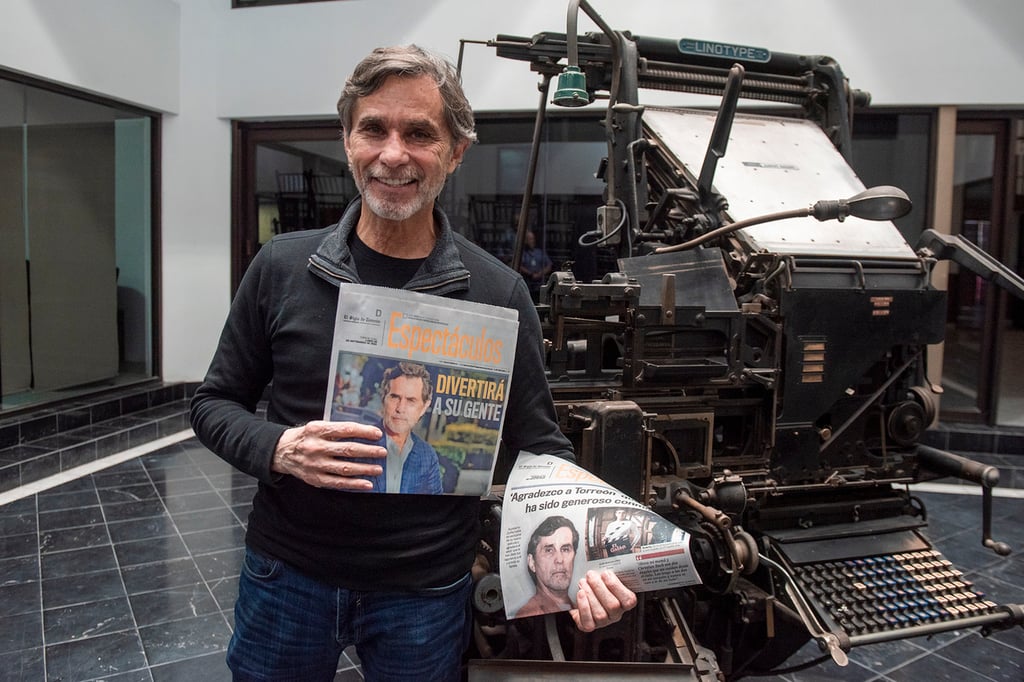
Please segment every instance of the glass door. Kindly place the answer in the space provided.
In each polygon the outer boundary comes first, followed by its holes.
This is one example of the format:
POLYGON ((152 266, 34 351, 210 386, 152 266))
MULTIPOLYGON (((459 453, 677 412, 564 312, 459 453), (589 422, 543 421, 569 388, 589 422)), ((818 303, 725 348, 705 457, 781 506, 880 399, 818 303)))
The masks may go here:
MULTIPOLYGON (((1004 296, 996 287, 964 268, 951 262, 948 289, 949 293, 946 337, 943 366, 942 418, 949 421, 992 423, 999 352, 1000 309, 1004 296)), ((959 234, 998 259, 1002 259, 1005 215, 1005 173, 1008 149, 1004 122, 996 120, 962 120, 958 123, 955 152, 953 229, 959 234)))
POLYGON ((158 140, 157 116, 61 89, 34 85, 0 75, 0 178, 4 187, 0 201, 0 412, 31 407, 150 378, 155 374, 153 246, 156 240, 153 222, 153 169, 158 140))

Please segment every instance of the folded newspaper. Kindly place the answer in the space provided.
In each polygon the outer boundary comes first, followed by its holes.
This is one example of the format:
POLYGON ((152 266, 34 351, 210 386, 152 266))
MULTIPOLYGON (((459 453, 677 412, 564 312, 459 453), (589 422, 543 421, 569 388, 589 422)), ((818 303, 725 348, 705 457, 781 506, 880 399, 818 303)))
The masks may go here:
POLYGON ((382 475, 370 477, 374 492, 430 494, 485 495, 490 489, 506 409, 518 331, 518 311, 389 288, 344 283, 340 287, 324 420, 351 421, 379 426, 384 435, 378 443, 388 449, 388 458, 361 460, 382 465, 382 475))
POLYGON ((509 476, 502 503, 500 566, 501 585, 507 617, 518 618, 573 609, 578 580, 589 570, 612 570, 634 593, 700 584, 690 551, 690 535, 579 466, 558 457, 521 452, 509 476))

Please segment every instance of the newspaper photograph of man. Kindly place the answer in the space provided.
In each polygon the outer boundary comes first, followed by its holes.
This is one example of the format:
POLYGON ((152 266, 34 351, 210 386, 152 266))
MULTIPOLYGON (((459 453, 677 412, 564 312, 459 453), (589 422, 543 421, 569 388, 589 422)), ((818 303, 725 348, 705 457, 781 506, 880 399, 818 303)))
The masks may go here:
POLYGON ((534 531, 527 546, 526 564, 536 589, 534 596, 515 612, 514 617, 524 617, 569 610, 575 606, 569 591, 574 584, 573 573, 580 536, 572 522, 564 516, 551 516, 544 520, 534 531))
POLYGON ((371 492, 388 493, 443 494, 442 474, 437 451, 425 438, 427 428, 420 424, 431 403, 434 381, 427 367, 415 362, 401 362, 384 367, 379 363, 367 363, 364 357, 361 368, 347 367, 336 374, 335 396, 332 408, 332 419, 347 418, 378 426, 383 435, 375 444, 387 449, 387 458, 371 461, 383 468, 379 475, 367 477, 373 485, 371 492))
POLYGON ((383 437, 379 443, 387 449, 387 457, 381 462, 382 474, 372 479, 375 492, 393 492, 427 494, 439 494, 443 491, 437 453, 431 445, 415 434, 413 430, 430 406, 433 389, 430 374, 424 366, 417 363, 403 362, 386 370, 380 385, 381 403, 381 417, 383 437))
POLYGON ((374 485, 369 493, 484 495, 490 487, 494 458, 500 432, 500 420, 449 414, 446 408, 452 397, 453 387, 459 382, 489 385, 497 382, 491 374, 387 357, 353 353, 339 353, 332 371, 331 396, 325 418, 335 421, 353 421, 378 427, 383 437, 371 443, 387 448, 387 458, 364 461, 383 467, 380 475, 364 477, 374 485))

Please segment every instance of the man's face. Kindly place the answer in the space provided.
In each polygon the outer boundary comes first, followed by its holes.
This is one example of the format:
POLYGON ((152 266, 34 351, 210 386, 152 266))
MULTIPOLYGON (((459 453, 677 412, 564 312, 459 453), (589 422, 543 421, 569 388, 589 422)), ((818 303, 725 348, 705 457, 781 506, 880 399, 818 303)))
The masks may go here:
POLYGON ((437 86, 429 76, 412 77, 389 76, 377 91, 357 101, 353 109, 351 130, 345 130, 345 148, 354 180, 366 206, 376 215, 390 221, 403 221, 423 212, 432 210, 434 200, 442 190, 446 178, 460 163, 467 143, 453 145, 451 133, 444 119, 441 96, 437 86))
POLYGON ((383 417, 383 423, 386 431, 392 436, 406 437, 424 414, 428 406, 423 397, 423 380, 417 377, 411 377, 400 375, 390 380, 388 389, 384 396, 383 417))
POLYGON ((573 544, 572 530, 567 527, 560 527, 552 535, 541 538, 534 554, 527 555, 528 568, 535 574, 538 583, 553 591, 567 591, 572 579, 574 559, 576 551, 573 544))

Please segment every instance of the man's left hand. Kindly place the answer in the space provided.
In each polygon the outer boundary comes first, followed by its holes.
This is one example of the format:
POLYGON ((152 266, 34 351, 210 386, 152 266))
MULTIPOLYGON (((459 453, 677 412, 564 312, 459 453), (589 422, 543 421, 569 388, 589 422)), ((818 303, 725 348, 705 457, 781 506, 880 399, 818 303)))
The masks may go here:
POLYGON ((612 571, 589 571, 579 582, 579 588, 576 596, 577 606, 570 613, 578 628, 584 632, 590 632, 619 621, 624 613, 635 607, 637 602, 636 595, 622 583, 612 571))

